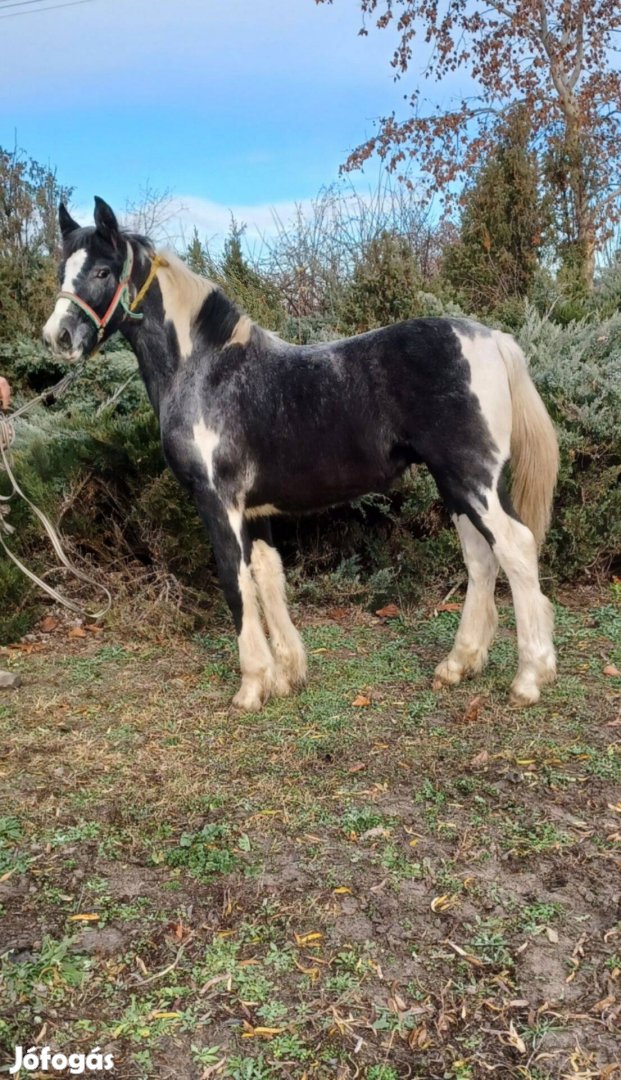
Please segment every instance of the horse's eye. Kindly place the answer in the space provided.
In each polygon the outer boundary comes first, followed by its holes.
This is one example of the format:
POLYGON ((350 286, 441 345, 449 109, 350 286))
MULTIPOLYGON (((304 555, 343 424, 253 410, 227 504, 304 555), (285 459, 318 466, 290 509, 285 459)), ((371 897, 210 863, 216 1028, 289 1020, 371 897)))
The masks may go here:
POLYGON ((107 267, 102 267, 95 270, 95 276, 100 279, 106 279, 110 274, 110 269, 107 267))

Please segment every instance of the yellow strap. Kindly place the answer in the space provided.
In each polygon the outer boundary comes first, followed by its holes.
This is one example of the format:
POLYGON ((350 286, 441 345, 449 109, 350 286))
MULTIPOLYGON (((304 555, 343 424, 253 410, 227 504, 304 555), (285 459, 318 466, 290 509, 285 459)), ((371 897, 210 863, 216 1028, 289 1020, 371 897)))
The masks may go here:
POLYGON ((166 267, 170 265, 168 261, 162 256, 156 254, 152 260, 151 265, 151 269, 145 282, 130 305, 130 311, 134 311, 146 296, 155 278, 160 267, 166 267))

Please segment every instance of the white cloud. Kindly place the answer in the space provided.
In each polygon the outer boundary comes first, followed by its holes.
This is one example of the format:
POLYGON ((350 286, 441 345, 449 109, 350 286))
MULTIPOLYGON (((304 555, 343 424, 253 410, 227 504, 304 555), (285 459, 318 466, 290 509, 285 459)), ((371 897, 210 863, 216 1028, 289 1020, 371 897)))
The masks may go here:
POLYGON ((179 197, 176 201, 179 207, 167 230, 172 240, 183 243, 189 241, 195 227, 201 240, 216 250, 221 247, 229 231, 232 217, 240 225, 246 225, 245 234, 246 242, 251 248, 261 244, 262 238, 273 236, 277 231, 277 221, 287 222, 293 218, 298 208, 305 212, 311 209, 311 200, 289 201, 252 205, 233 204, 229 206, 209 199, 188 195, 179 197))
MULTIPOLYGON (((277 220, 286 223, 294 217, 299 208, 304 213, 311 210, 312 200, 288 201, 275 202, 271 204, 226 204, 192 195, 171 196, 170 206, 165 209, 166 221, 161 227, 150 231, 154 233, 152 238, 158 243, 166 243, 180 250, 184 250, 196 227, 200 239, 215 252, 220 250, 229 232, 232 218, 240 225, 246 226, 244 235, 248 246, 253 249, 261 245, 263 238, 273 236, 277 231, 277 220)), ((93 207, 89 204, 79 204, 71 208, 72 216, 81 224, 88 225, 93 220, 93 207)), ((121 209, 116 208, 120 222, 126 226, 138 227, 121 209)))

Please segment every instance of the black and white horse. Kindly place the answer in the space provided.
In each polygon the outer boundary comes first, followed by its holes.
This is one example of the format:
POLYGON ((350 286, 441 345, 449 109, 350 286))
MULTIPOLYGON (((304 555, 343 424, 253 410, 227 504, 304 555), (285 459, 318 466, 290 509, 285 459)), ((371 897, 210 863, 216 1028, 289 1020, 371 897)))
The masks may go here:
POLYGON ((557 443, 552 423, 528 373, 524 355, 511 337, 462 318, 414 319, 348 339, 303 347, 289 344, 254 324, 211 282, 192 273, 177 256, 157 256, 147 239, 121 231, 110 207, 97 198, 94 227, 81 228, 61 206, 60 220, 64 249, 61 271, 62 291, 43 332, 47 344, 71 361, 82 358, 118 329, 135 352, 148 395, 159 420, 164 454, 178 480, 188 489, 210 534, 222 585, 237 629, 242 682, 233 704, 244 710, 258 710, 271 694, 286 695, 306 680, 305 650, 287 609, 282 562, 271 541, 270 516, 312 511, 371 492, 384 491, 413 463, 426 463, 458 529, 468 572, 468 587, 461 621, 452 650, 436 669, 434 685, 451 684, 483 669, 498 621, 493 592, 499 563, 506 573, 513 593, 520 663, 511 690, 515 704, 528 705, 539 700, 541 686, 555 678, 552 607, 539 588, 537 550, 548 525, 558 462, 557 443), (504 468, 510 460, 513 478, 511 498, 504 484, 504 468))

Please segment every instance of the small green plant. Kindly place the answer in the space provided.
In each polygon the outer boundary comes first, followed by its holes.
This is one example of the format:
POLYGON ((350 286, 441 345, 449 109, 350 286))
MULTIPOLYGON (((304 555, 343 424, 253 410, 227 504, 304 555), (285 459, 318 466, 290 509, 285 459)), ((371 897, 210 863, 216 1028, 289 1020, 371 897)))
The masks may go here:
POLYGON ((39 953, 35 959, 14 963, 8 956, 1 961, 2 981, 9 1001, 17 1002, 27 997, 36 999, 41 993, 52 1001, 58 1001, 83 985, 90 967, 90 958, 74 951, 74 939, 69 937, 58 940, 44 935, 39 953))
POLYGON ((0 822, 0 878, 6 874, 23 873, 30 864, 30 858, 18 851, 18 845, 23 836, 23 830, 20 821, 14 817, 1 817, 0 822))
POLYGON ((219 874, 230 873, 237 864, 237 856, 223 843, 229 837, 229 827, 224 824, 207 824, 200 831, 192 833, 183 833, 177 846, 166 852, 165 860, 170 867, 187 869, 194 878, 205 881, 219 874))
POLYGON ((217 1064, 222 1059, 222 1049, 218 1046, 205 1047, 201 1048, 192 1043, 191 1048, 194 1063, 203 1068, 217 1064))
POLYGON ((384 818, 374 807, 352 807, 348 808, 343 814, 341 820, 344 831, 348 834, 355 834, 359 836, 373 829, 387 824, 384 818))
POLYGON ((535 903, 527 906, 522 910, 520 918, 523 930, 527 933, 536 933, 544 927, 549 925, 557 919, 563 910, 563 905, 557 902, 551 903, 535 903))
POLYGON ((307 1061, 312 1057, 311 1052, 297 1035, 287 1033, 274 1038, 271 1044, 271 1052, 274 1058, 278 1060, 286 1059, 301 1062, 307 1061))
POLYGON ((370 1066, 366 1071, 365 1076, 366 1080, 398 1080, 398 1074, 392 1066, 382 1064, 370 1066))
POLYGON ((484 920, 478 919, 476 932, 470 940, 470 945, 474 954, 480 958, 483 962, 493 967, 512 968, 514 963, 501 923, 495 919, 488 919, 484 920))
POLYGON ((229 1060, 226 1075, 231 1080, 276 1080, 276 1073, 270 1068, 263 1055, 259 1054, 257 1058, 232 1056, 229 1060))

